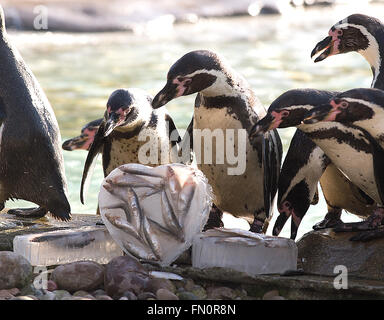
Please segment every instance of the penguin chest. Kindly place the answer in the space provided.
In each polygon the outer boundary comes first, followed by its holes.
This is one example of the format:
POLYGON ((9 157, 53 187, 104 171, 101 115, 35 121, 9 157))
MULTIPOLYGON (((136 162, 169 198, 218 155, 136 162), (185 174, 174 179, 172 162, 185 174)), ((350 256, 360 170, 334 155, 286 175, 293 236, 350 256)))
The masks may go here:
POLYGON ((195 109, 194 118, 194 148, 197 164, 199 168, 206 176, 213 189, 215 197, 215 203, 221 210, 226 211, 236 216, 245 218, 253 222, 254 214, 264 211, 263 190, 263 178, 261 160, 258 153, 250 144, 247 133, 245 129, 235 115, 228 113, 226 108, 221 109, 211 108, 206 108, 202 106, 195 109))
POLYGON ((140 135, 127 139, 123 138, 117 139, 111 139, 109 146, 103 153, 103 163, 105 174, 106 175, 119 166, 129 163, 138 163, 150 166, 156 166, 170 162, 170 158, 169 156, 171 147, 169 141, 169 140, 157 135, 153 132, 150 132, 145 135, 140 135))
POLYGON ((336 167, 354 184, 368 194, 371 198, 380 203, 380 198, 375 181, 372 154, 364 151, 355 149, 354 147, 346 143, 341 144, 331 140, 314 139, 314 142, 323 149, 336 167))

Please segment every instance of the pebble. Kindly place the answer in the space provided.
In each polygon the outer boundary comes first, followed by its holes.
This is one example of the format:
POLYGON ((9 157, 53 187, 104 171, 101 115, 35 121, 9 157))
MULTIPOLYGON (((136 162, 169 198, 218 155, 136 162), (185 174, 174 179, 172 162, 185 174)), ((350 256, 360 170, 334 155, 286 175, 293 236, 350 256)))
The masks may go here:
POLYGON ((40 300, 55 300, 55 293, 48 291, 46 293, 39 297, 40 300))
POLYGON ((124 291, 123 297, 125 297, 129 300, 138 300, 137 296, 132 292, 130 291, 126 291, 125 293, 124 291))
POLYGON ((0 300, 7 300, 12 298, 20 293, 20 290, 17 288, 11 288, 13 289, 4 290, 6 289, 0 290, 0 300))
POLYGON ((105 291, 101 289, 98 289, 90 293, 94 296, 95 297, 96 297, 100 295, 107 295, 105 291))
POLYGON ((131 291, 137 295, 145 291, 145 288, 149 279, 149 275, 147 271, 138 261, 138 260, 129 256, 120 256, 111 260, 107 265, 105 271, 104 287, 108 295, 115 299, 120 298, 127 291, 131 291))
POLYGON ((0 289, 21 288, 27 285, 33 274, 32 271, 32 267, 28 261, 22 256, 10 251, 0 251, 0 289))
POLYGON ((156 278, 150 278, 147 283, 145 289, 146 291, 151 292, 155 294, 160 288, 166 289, 174 293, 176 292, 176 288, 174 284, 170 280, 166 279, 156 278))
POLYGON ((263 295, 262 300, 272 300, 273 297, 278 296, 279 296, 279 291, 277 290, 272 290, 267 292, 263 295))
POLYGON ((177 293, 177 297, 178 296, 180 300, 199 300, 199 299, 196 295, 191 292, 185 291, 177 293))
POLYGON ((162 289, 158 289, 156 293, 156 298, 159 300, 179 300, 179 297, 172 292, 166 289, 160 288, 162 289))
POLYGON ((106 295, 98 295, 97 297, 96 295, 96 300, 113 300, 110 296, 106 295))
POLYGON ((208 296, 209 299, 218 300, 230 300, 235 299, 236 295, 233 289, 230 289, 232 288, 221 286, 223 287, 211 287, 207 288, 207 292, 208 296))
POLYGON ((55 295, 55 300, 63 300, 63 298, 70 297, 71 297, 71 295, 68 291, 64 290, 56 290, 51 292, 55 295))
POLYGON ((137 297, 138 300, 148 300, 150 298, 155 298, 156 300, 156 295, 151 292, 142 292, 144 293, 140 293, 137 297))
POLYGON ((49 291, 53 291, 58 289, 58 287, 56 283, 53 280, 49 280, 47 283, 47 290, 49 291))
POLYGON ((191 292, 196 295, 199 299, 199 300, 203 300, 207 298, 207 294, 205 289, 202 286, 198 285, 194 285, 191 290, 188 290, 191 292))
POLYGON ((89 291, 97 289, 103 284, 104 278, 104 267, 96 262, 90 261, 80 261, 76 262, 70 263, 56 267, 52 273, 51 278, 57 285, 61 289, 66 290, 70 292, 75 292, 81 290, 89 291))
POLYGON ((9 300, 37 300, 37 298, 36 297, 26 296, 17 296, 19 297, 14 297, 11 299, 9 300))
POLYGON ((91 295, 87 292, 82 290, 78 291, 77 291, 71 295, 74 295, 72 296, 84 297, 88 295, 91 295))

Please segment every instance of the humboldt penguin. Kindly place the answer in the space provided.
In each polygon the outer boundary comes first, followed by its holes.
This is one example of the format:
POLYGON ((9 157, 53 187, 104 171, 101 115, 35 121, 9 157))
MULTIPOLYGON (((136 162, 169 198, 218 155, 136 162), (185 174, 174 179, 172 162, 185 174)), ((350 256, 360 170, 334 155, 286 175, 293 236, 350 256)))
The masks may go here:
POLYGON ((114 169, 121 165, 129 163, 139 163, 154 166, 172 162, 176 162, 178 155, 178 144, 181 140, 176 127, 171 117, 166 109, 158 110, 153 110, 151 105, 152 97, 142 90, 135 88, 119 89, 113 92, 110 96, 107 103, 107 109, 87 155, 82 177, 80 197, 83 204, 84 202, 84 189, 90 168, 98 153, 102 152, 102 164, 105 177, 114 169))
POLYGON ((56 218, 63 220, 70 219, 70 206, 66 196, 66 181, 64 171, 63 157, 60 146, 61 142, 59 127, 52 108, 47 98, 35 77, 23 60, 16 48, 11 44, 6 31, 3 11, 0 5, 0 142, 0 201, 2 208, 8 199, 20 199, 36 203, 40 208, 12 210, 8 212, 24 216, 44 216, 48 211, 56 218))
MULTIPOLYGON (((322 123, 317 121, 326 121, 325 123, 339 122, 346 125, 354 125, 362 130, 366 130, 372 138, 370 141, 374 151, 373 155, 374 181, 368 180, 369 184, 365 186, 366 192, 372 196, 378 203, 378 207, 375 211, 372 218, 362 222, 357 225, 351 225, 352 229, 358 227, 361 231, 364 227, 369 231, 360 235, 360 240, 369 240, 375 238, 379 238, 384 236, 384 231, 382 226, 384 223, 384 172, 383 168, 384 156, 384 141, 383 137, 384 119, 384 91, 377 89, 358 88, 341 93, 335 97, 327 104, 319 106, 307 113, 304 123, 312 125, 312 124, 322 123)), ((355 162, 350 162, 345 165, 354 166, 355 162)), ((365 163, 366 167, 372 164, 365 163)), ((368 181, 363 180, 366 185, 368 181)))
MULTIPOLYGON (((311 57, 319 55, 314 62, 321 61, 333 55, 355 51, 361 54, 370 64, 373 74, 372 87, 384 89, 384 75, 382 68, 381 58, 384 54, 384 26, 378 19, 360 14, 354 14, 336 23, 329 31, 329 36, 317 44, 311 53, 311 57)), ((290 147, 291 152, 285 158, 280 176, 279 190, 278 207, 281 213, 275 225, 274 234, 278 235, 287 219, 287 208, 295 208, 296 212, 305 212, 308 208, 312 199, 306 197, 307 193, 302 191, 303 187, 289 182, 295 179, 294 172, 290 168, 293 163, 304 163, 299 172, 316 171, 324 167, 324 163, 309 158, 309 154, 323 152, 317 146, 297 130, 292 140, 290 147), (293 142, 300 141, 299 145, 293 142)), ((340 216, 345 205, 339 200, 344 199, 348 201, 343 195, 345 191, 354 187, 345 185, 351 182, 345 179, 344 175, 331 164, 329 164, 320 179, 320 183, 328 208, 328 213, 323 221, 315 225, 314 229, 333 227, 340 222, 340 216), (335 206, 335 199, 341 207, 335 206)), ((316 180, 307 179, 306 184, 311 183, 317 184, 316 180)), ((295 233, 295 224, 292 224, 291 235, 295 233)), ((366 202, 363 197, 362 206, 366 202)))
POLYGON ((276 193, 282 154, 282 145, 277 131, 273 131, 265 136, 249 139, 248 135, 253 125, 265 114, 265 110, 245 79, 228 65, 225 60, 215 53, 207 50, 199 50, 187 53, 176 62, 169 70, 165 87, 155 97, 151 105, 156 109, 161 107, 173 99, 182 96, 198 93, 195 101, 194 114, 187 131, 190 142, 197 159, 198 168, 206 175, 213 189, 215 197, 214 203, 220 210, 225 211, 237 217, 245 218, 251 225, 250 230, 257 232, 265 231, 272 212, 272 204, 276 193), (237 158, 233 159, 237 151, 237 158), (204 138, 204 147, 201 146, 204 138))
POLYGON ((331 56, 355 51, 362 55, 370 65, 373 74, 373 78, 371 87, 384 90, 384 74, 383 70, 384 66, 382 62, 384 55, 384 26, 381 21, 375 18, 361 14, 353 14, 335 24, 329 31, 328 36, 317 44, 311 53, 311 57, 318 55, 314 62, 322 61, 331 56))
MULTIPOLYGON (((295 126, 324 151, 313 155, 311 160, 326 164, 328 160, 324 158, 324 153, 335 166, 342 171, 345 176, 351 183, 346 184, 347 188, 342 192, 334 196, 333 202, 340 208, 342 203, 344 209, 360 217, 366 217, 377 207, 378 193, 372 192, 371 186, 374 182, 373 167, 372 163, 375 150, 372 146, 371 137, 367 132, 355 126, 338 123, 322 122, 314 124, 306 124, 302 123, 309 111, 314 109, 318 106, 329 102, 335 93, 310 89, 295 89, 284 93, 273 102, 269 108, 267 115, 254 126, 251 134, 256 135, 277 128, 295 126)), ((281 211, 292 216, 293 223, 300 224, 302 217, 293 208, 289 207, 281 211)), ((321 170, 312 172, 314 182, 318 180, 322 174, 321 170)), ((348 224, 339 222, 334 230, 345 230, 348 224)), ((315 184, 308 184, 306 192, 314 194, 315 184)), ((300 172, 300 162, 297 167, 291 169, 300 172)), ((301 181, 301 175, 296 173, 297 181, 301 181)), ((353 240, 359 240, 358 236, 353 240)), ((295 180, 290 183, 297 183, 295 180)), ((305 172, 302 176, 306 176, 305 172)))
POLYGON ((78 136, 67 140, 62 144, 62 148, 67 151, 80 150, 89 150, 94 140, 95 135, 103 119, 102 118, 100 119, 94 120, 86 124, 81 130, 81 134, 78 136))

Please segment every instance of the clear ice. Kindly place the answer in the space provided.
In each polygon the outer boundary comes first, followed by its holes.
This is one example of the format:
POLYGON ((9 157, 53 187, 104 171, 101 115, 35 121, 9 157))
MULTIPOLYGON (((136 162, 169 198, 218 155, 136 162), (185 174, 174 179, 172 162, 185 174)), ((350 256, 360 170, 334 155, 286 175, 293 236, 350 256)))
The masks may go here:
POLYGON ((16 236, 13 242, 14 252, 23 256, 34 266, 45 266, 58 265, 78 261, 85 261, 83 260, 94 261, 103 264, 108 263, 112 258, 123 255, 122 251, 112 238, 107 229, 103 226, 89 226, 75 229, 60 230, 38 234, 31 234, 16 236))
POLYGON ((296 244, 293 240, 285 238, 269 236, 262 234, 256 234, 248 231, 237 229, 227 229, 226 228, 209 230, 194 237, 192 248, 192 265, 197 268, 224 267, 244 272, 251 275, 266 274, 281 274, 288 270, 296 270, 298 250, 296 244))

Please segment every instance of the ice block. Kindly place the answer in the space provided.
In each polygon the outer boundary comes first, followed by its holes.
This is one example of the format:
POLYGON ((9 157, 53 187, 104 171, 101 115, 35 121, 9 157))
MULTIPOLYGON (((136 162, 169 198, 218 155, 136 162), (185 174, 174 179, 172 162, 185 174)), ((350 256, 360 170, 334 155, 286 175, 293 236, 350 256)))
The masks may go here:
POLYGON ((46 266, 63 264, 77 261, 86 260, 94 261, 103 264, 108 263, 112 258, 123 255, 122 251, 112 238, 105 226, 88 226, 80 228, 61 230, 37 234, 31 234, 16 236, 13 243, 14 248, 14 252, 23 256, 34 266, 46 266))
POLYGON ((250 275, 267 274, 278 274, 283 273, 288 270, 296 270, 298 250, 295 242, 291 239, 269 236, 262 234, 256 234, 248 231, 237 229, 227 229, 226 228, 209 230, 194 237, 192 249, 192 265, 197 268, 222 267, 231 268, 235 270, 245 272, 250 275))

